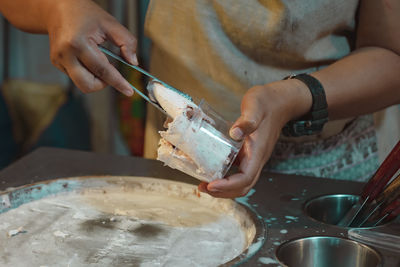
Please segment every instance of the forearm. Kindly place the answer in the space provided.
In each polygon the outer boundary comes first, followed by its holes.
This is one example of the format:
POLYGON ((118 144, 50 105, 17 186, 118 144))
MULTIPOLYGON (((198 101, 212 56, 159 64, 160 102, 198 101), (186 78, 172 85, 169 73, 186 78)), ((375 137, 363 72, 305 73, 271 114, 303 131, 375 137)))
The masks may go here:
POLYGON ((357 47, 356 51, 347 57, 324 69, 313 74, 316 78, 320 79, 326 90, 330 117, 332 119, 337 119, 345 117, 350 117, 373 112, 392 105, 400 103, 400 23, 399 17, 400 7, 400 1, 396 0, 362 0, 360 4, 359 17, 356 38, 356 43, 357 47))
POLYGON ((24 31, 35 33, 47 33, 47 25, 49 17, 52 13, 52 9, 53 10, 60 0, 2 0, 0 6, 0 12, 5 16, 8 21, 16 27, 24 31))
MULTIPOLYGON (((312 96, 309 89, 302 81, 295 79, 289 79, 274 82, 261 86, 252 87, 243 97, 241 105, 241 116, 234 124, 230 131, 231 137, 236 140, 245 140, 239 157, 240 163, 239 172, 224 179, 214 181, 206 186, 201 184, 200 190, 216 197, 235 197, 245 195, 256 182, 264 165, 269 158, 280 135, 282 127, 291 119, 295 119, 309 112, 312 104, 312 96)), ((325 88, 328 105, 329 118, 332 120, 369 113, 400 102, 400 56, 388 49, 372 47, 359 49, 350 55, 323 69, 311 74, 319 80, 325 88)))
POLYGON ((315 77, 322 83, 325 89, 328 103, 329 118, 332 120, 356 116, 369 113, 374 112, 389 106, 400 103, 400 77, 399 73, 400 67, 400 56, 393 52, 384 48, 372 47, 368 47, 359 49, 347 57, 340 60, 326 68, 311 74, 315 77))
POLYGON ((41 33, 45 34, 48 33, 48 29, 54 19, 57 19, 63 10, 63 5, 78 5, 82 2, 89 2, 92 0, 0 0, 0 11, 11 24, 24 31, 32 33, 41 33))

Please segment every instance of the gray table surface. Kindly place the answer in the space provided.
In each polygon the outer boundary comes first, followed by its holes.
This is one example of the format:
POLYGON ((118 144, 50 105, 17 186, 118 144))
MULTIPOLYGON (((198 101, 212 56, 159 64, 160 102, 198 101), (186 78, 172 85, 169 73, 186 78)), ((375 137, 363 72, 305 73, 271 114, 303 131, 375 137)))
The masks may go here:
MULTIPOLYGON (((305 201, 320 195, 341 193, 346 194, 358 194, 364 184, 360 183, 319 178, 277 174, 262 172, 259 180, 254 188, 255 192, 249 197, 248 203, 263 217, 267 227, 267 238, 263 246, 256 254, 243 264, 243 266, 276 266, 276 264, 266 264, 262 263, 275 258, 275 251, 279 244, 288 240, 302 237, 315 236, 328 236, 347 237, 347 230, 317 222, 304 214, 303 207, 305 201), (290 220, 284 216, 296 216, 298 220, 290 220)), ((0 171, 0 191, 10 187, 14 187, 50 179, 89 175, 108 175, 139 176, 163 178, 197 184, 197 180, 182 173, 164 166, 158 161, 134 157, 122 156, 53 148, 40 148, 0 171)), ((384 266, 400 266, 400 255, 380 250, 384 257, 384 266)), ((393 230, 400 233, 400 227, 398 223, 394 223, 387 226, 393 230)))

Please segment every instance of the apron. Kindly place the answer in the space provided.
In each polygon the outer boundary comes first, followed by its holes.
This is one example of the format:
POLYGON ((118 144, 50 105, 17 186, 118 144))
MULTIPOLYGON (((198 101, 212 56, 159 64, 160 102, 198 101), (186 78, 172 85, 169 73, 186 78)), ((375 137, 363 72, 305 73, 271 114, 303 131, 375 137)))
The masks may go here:
MULTIPOLYGON (((204 99, 227 120, 235 121, 240 115, 240 104, 242 96, 250 87, 282 79, 287 75, 315 71, 349 54, 354 44, 355 17, 359 0, 248 0, 244 1, 230 0, 177 0, 171 1, 151 0, 147 14, 145 28, 146 33, 153 41, 151 64, 151 72, 164 81, 198 99, 204 99)), ((309 136, 301 138, 281 138, 266 168, 272 171, 354 180, 365 180, 378 165, 377 140, 372 114, 361 118, 352 118, 328 122, 320 136, 309 136), (344 130, 357 132, 363 136, 363 141, 354 137, 351 133, 342 134, 344 130), (335 167, 327 168, 323 162, 333 162, 335 167), (315 159, 315 153, 326 158, 320 161, 315 159), (326 157, 326 151, 341 150, 326 157), (345 164, 341 162, 344 157, 353 159, 345 164), (356 173, 343 171, 352 168, 356 173)), ((159 138, 158 131, 162 129, 163 117, 153 108, 149 106, 145 137, 145 157, 155 158, 159 138)))

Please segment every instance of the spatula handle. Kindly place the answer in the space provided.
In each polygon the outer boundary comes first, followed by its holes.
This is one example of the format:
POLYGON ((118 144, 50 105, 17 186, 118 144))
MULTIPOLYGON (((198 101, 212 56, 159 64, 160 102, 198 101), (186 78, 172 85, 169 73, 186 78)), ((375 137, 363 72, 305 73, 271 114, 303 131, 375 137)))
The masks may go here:
POLYGON ((393 201, 397 198, 400 197, 400 174, 395 178, 390 182, 390 183, 376 199, 376 200, 378 203, 383 202, 389 203, 393 201))
POLYGON ((365 198, 369 195, 369 201, 373 200, 381 193, 385 186, 390 180, 395 173, 400 169, 400 140, 385 159, 378 169, 374 175, 368 182, 365 186, 363 190, 362 197, 365 198))

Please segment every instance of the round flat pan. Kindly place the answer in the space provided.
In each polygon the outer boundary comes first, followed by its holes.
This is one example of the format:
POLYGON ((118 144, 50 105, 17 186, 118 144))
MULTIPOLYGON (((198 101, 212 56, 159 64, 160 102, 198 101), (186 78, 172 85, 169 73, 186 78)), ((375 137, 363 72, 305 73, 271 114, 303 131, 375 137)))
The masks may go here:
POLYGON ((252 256, 265 240, 265 225, 252 210, 231 200, 214 198, 198 192, 196 186, 162 179, 139 177, 77 177, 53 180, 38 184, 29 185, 14 189, 9 189, 0 193, 0 265, 11 266, 212 266, 237 264, 252 256))

